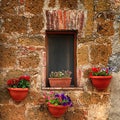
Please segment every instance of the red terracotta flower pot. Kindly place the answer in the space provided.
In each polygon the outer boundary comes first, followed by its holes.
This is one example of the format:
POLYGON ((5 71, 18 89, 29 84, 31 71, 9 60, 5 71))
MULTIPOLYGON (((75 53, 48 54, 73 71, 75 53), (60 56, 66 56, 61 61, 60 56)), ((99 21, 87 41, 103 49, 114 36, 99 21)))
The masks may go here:
POLYGON ((19 102, 25 99, 28 93, 28 88, 8 88, 10 95, 12 98, 14 100, 18 102, 19 102))
POLYGON ((56 106, 52 104, 48 104, 48 109, 49 111, 52 115, 53 116, 58 118, 62 116, 62 114, 63 116, 65 112, 66 112, 68 108, 68 106, 58 105, 56 106))
POLYGON ((71 81, 72 78, 49 78, 49 82, 51 87, 70 87, 71 81))
POLYGON ((109 86, 112 76, 90 76, 90 77, 92 81, 92 83, 96 89, 100 90, 104 90, 109 86))

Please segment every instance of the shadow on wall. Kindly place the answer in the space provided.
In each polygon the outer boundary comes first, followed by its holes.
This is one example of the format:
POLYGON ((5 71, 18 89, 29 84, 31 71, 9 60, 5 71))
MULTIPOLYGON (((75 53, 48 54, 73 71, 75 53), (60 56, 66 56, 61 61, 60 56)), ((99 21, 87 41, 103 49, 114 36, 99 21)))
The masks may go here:
POLYGON ((120 120, 120 53, 115 53, 117 54, 113 54, 109 59, 108 65, 113 68, 113 72, 112 77, 113 75, 113 80, 111 82, 111 87, 110 102, 111 106, 109 112, 110 110, 109 115, 109 120, 120 120))
POLYGON ((120 51, 119 53, 113 54, 111 55, 108 62, 108 66, 112 67, 113 68, 113 72, 117 72, 116 73, 120 71, 120 51))

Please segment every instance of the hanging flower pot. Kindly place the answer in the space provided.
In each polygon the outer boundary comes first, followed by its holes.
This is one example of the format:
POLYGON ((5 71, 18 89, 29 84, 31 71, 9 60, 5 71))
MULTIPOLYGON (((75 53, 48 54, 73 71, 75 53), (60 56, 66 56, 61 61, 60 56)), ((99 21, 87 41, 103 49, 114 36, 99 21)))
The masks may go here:
POLYGON ((68 108, 68 106, 58 105, 57 106, 52 104, 48 104, 48 108, 49 112, 53 115, 51 116, 57 117, 57 118, 62 116, 63 115, 64 115, 68 108))
POLYGON ((109 86, 112 76, 90 76, 90 77, 92 81, 93 86, 97 89, 100 90, 104 90, 109 86))
POLYGON ((13 79, 9 79, 7 82, 8 88, 9 93, 13 100, 17 101, 18 102, 19 102, 25 99, 28 93, 29 88, 28 90, 29 86, 30 88, 30 76, 24 75, 22 76, 21 76, 18 78, 13 79))
POLYGON ((89 77, 91 80, 94 87, 99 90, 103 90, 107 89, 107 88, 109 85, 111 81, 112 75, 111 77, 112 68, 108 67, 100 67, 102 68, 98 67, 93 67, 90 72, 89 77))
POLYGON ((18 102, 19 102, 25 99, 28 94, 28 88, 8 88, 10 96, 12 97, 12 99, 18 102))
POLYGON ((57 117, 57 118, 62 116, 63 115, 64 115, 68 108, 68 107, 72 107, 73 105, 71 98, 66 94, 64 93, 57 93, 53 91, 52 91, 48 93, 44 93, 44 96, 46 103, 47 106, 49 111, 52 115, 52 116, 57 117))

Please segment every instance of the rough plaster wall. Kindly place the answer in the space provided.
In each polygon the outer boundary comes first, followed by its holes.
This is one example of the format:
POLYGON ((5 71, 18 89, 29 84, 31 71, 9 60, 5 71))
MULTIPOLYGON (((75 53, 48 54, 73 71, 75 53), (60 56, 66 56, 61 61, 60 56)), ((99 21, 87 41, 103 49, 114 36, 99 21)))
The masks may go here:
POLYGON ((96 105, 92 105, 89 107, 89 111, 90 111, 88 114, 88 116, 89 120, 106 120, 108 114, 108 110, 110 105, 109 104, 105 104, 101 105, 102 104, 98 104, 96 105), (94 111, 93 112, 93 110, 94 110, 94 111), (102 111, 104 112, 101 112, 102 111), (91 118, 91 116, 92 116, 92 117, 91 118))
MULTIPOLYGON (((120 47, 119 38, 119 34, 115 35, 118 37, 114 37, 113 42, 113 49, 112 53, 113 53, 110 58, 109 60, 109 64, 112 68, 113 66, 113 71, 114 71, 112 75, 113 75, 113 79, 111 83, 111 97, 110 95, 111 101, 111 107, 109 115, 109 119, 112 120, 120 120, 120 47)), ((119 28, 117 27, 120 27, 120 26, 116 27, 118 28, 117 30, 117 32, 119 28)))
POLYGON ((113 66, 113 71, 114 71, 112 75, 113 75, 113 79, 111 83, 111 93, 110 98, 111 106, 109 114, 109 120, 120 120, 120 15, 119 17, 120 9, 120 1, 118 1, 120 0, 116 1, 115 6, 111 6, 113 7, 113 10, 116 15, 115 17, 116 19, 114 23, 114 27, 115 33, 112 40, 112 54, 110 58, 109 59, 109 64, 112 68, 113 66))
POLYGON ((111 107, 109 115, 109 120, 120 120, 120 71, 117 73, 113 73, 113 77, 114 81, 112 81, 111 86, 112 86, 111 89, 112 93, 111 91, 111 107))

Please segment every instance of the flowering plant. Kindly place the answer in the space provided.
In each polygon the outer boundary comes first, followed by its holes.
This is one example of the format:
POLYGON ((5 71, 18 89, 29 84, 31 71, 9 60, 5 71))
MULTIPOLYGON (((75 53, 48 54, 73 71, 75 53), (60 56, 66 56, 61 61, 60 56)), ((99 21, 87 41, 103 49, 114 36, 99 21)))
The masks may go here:
POLYGON ((107 76, 111 75, 112 69, 113 68, 107 67, 101 67, 103 68, 98 67, 94 67, 91 69, 90 76, 92 75, 93 76, 107 76))
POLYGON ((72 105, 73 105, 71 100, 69 96, 64 94, 65 93, 56 93, 52 91, 48 94, 46 93, 44 93, 45 102, 46 100, 47 104, 52 104, 57 106, 58 105, 68 106, 72 107, 72 105))
POLYGON ((53 72, 53 70, 50 74, 50 78, 67 78, 71 76, 72 72, 68 70, 65 71, 64 69, 63 71, 59 71, 55 72, 57 71, 53 72))
POLYGON ((21 76, 18 78, 9 79, 7 82, 8 87, 15 88, 29 88, 30 86, 30 76, 26 75, 22 76, 21 76))

